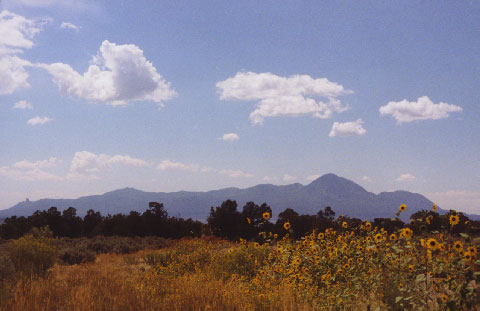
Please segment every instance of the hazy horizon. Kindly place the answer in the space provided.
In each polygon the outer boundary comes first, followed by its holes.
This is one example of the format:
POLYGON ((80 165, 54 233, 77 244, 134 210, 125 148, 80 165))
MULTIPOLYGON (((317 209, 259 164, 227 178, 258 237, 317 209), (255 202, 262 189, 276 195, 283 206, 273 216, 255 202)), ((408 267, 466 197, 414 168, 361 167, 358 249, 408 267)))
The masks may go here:
POLYGON ((332 173, 356 182, 370 192, 405 190, 422 194, 443 208, 480 214, 480 109, 478 93, 480 82, 480 3, 424 2, 410 1, 399 3, 345 1, 341 3, 230 1, 219 2, 169 1, 142 3, 132 1, 54 0, 5 0, 0 2, 0 147, 0 211, 28 198, 33 201, 44 198, 74 198, 129 187, 152 192, 205 191, 231 187, 245 188, 266 183, 276 184, 307 183, 322 175, 332 173))

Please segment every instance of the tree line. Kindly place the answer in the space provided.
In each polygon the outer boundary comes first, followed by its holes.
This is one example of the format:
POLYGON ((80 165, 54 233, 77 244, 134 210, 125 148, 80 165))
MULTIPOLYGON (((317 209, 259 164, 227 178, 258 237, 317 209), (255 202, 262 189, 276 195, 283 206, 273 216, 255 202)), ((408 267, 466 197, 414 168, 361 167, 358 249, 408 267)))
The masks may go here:
MULTIPOLYGON (((243 239, 250 240, 266 239, 273 235, 280 237, 288 234, 297 240, 313 231, 322 232, 329 227, 338 230, 359 230, 361 226, 365 224, 364 220, 341 215, 335 218, 335 212, 328 206, 320 210, 314 215, 301 215, 289 207, 279 214, 276 222, 272 221, 272 208, 265 203, 258 205, 253 202, 246 203, 240 212, 236 200, 226 200, 219 206, 211 207, 209 216, 206 223, 195 220, 169 216, 162 203, 150 202, 147 210, 142 213, 131 211, 128 215, 118 214, 104 216, 99 212, 90 209, 83 218, 77 215, 75 208, 70 207, 61 212, 56 207, 52 207, 45 211, 37 211, 27 217, 21 217, 13 216, 5 219, 4 223, 0 225, 0 237, 4 239, 15 239, 21 237, 35 228, 49 227, 55 237, 67 237, 72 238, 102 236, 128 236, 132 237, 157 236, 166 238, 199 237, 205 235, 214 235, 218 237, 233 240, 243 239)), ((467 232, 479 234, 480 222, 470 220, 464 214, 451 211, 447 214, 440 215, 434 211, 427 211, 423 210, 412 215, 409 223, 405 223, 397 217, 392 219, 388 218, 375 218, 371 225, 392 232, 408 226, 417 234, 437 231, 449 227, 452 233, 467 232), (459 223, 451 228, 449 221, 450 215, 457 215, 459 223)))

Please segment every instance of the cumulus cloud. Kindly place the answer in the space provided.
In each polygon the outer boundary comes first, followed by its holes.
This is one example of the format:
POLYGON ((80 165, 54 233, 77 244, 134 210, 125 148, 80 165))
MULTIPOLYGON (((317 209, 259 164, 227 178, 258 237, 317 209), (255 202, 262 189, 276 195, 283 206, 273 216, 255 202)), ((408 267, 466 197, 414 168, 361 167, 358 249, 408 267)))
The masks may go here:
POLYGON ((15 103, 12 108, 15 109, 33 109, 33 105, 25 100, 22 100, 15 103))
POLYGON ((274 179, 272 177, 268 176, 264 176, 263 179, 265 181, 271 181, 274 179))
POLYGON ((330 133, 329 134, 330 137, 341 136, 359 136, 363 135, 367 132, 366 131, 363 127, 363 123, 365 123, 360 119, 357 120, 353 122, 351 122, 339 123, 341 122, 334 122, 330 133))
POLYGON ((413 175, 409 173, 404 173, 406 174, 401 174, 398 178, 394 179, 398 182, 411 182, 417 179, 416 178, 414 175, 413 175))
POLYGON ((462 108, 455 105, 442 102, 435 104, 426 96, 422 96, 415 102, 410 102, 406 99, 399 102, 390 102, 386 105, 379 108, 380 115, 391 115, 399 123, 410 122, 418 120, 426 120, 430 119, 434 120, 447 118, 451 112, 461 112, 462 108))
POLYGON ((66 22, 62 22, 60 26, 61 29, 71 29, 77 31, 81 30, 80 29, 80 27, 73 24, 74 23, 66 22))
POLYGON ((36 34, 41 31, 42 22, 32 20, 8 11, 4 10, 0 12, 0 95, 11 94, 19 88, 25 88, 29 86, 28 80, 28 74, 24 67, 31 66, 30 62, 21 58, 16 54, 21 54, 26 49, 30 49, 34 44, 33 39, 36 34))
POLYGON ((239 136, 235 133, 227 133, 223 135, 220 139, 226 141, 231 141, 229 142, 235 141, 239 139, 239 136))
POLYGON ((46 168, 51 168, 56 166, 57 161, 56 157, 51 157, 47 160, 41 160, 33 162, 26 160, 15 162, 13 165, 14 168, 21 169, 30 169, 30 170, 46 168))
POLYGON ((318 118, 329 118, 334 112, 341 113, 349 108, 342 104, 336 97, 353 92, 344 89, 342 85, 332 82, 325 78, 319 78, 315 79, 307 75, 293 75, 289 77, 283 77, 268 73, 238 72, 235 76, 219 82, 216 84, 221 100, 258 101, 256 108, 250 115, 251 122, 255 124, 259 124, 263 123, 265 117, 311 115, 318 118), (326 98, 326 101, 321 101, 316 98, 326 98))
POLYGON ((38 125, 42 125, 51 121, 52 121, 52 119, 48 117, 44 116, 44 117, 37 116, 28 120, 27 123, 28 124, 33 126, 38 125))
POLYGON ((101 102, 112 105, 123 105, 133 101, 153 101, 162 106, 162 102, 170 99, 176 94, 167 81, 159 74, 154 66, 145 57, 142 50, 135 45, 131 44, 118 45, 105 40, 101 45, 99 53, 93 60, 87 71, 81 74, 74 70, 70 65, 62 63, 46 64, 39 64, 38 66, 47 70, 52 76, 60 91, 64 94, 96 102, 101 102))
POLYGON ((87 173, 91 173, 101 171, 99 170, 110 168, 116 165, 124 165, 137 167, 141 167, 148 166, 147 162, 143 160, 131 157, 127 155, 116 155, 96 154, 91 152, 85 151, 81 151, 75 153, 70 166, 70 176, 81 176, 87 173))
POLYGON ((319 178, 321 176, 317 174, 313 175, 311 175, 307 177, 308 182, 309 181, 313 181, 319 178))
POLYGON ((52 168, 56 166, 57 160, 55 157, 52 157, 47 160, 41 160, 33 162, 26 160, 15 162, 13 165, 0 167, 0 176, 1 176, 16 180, 37 181, 58 181, 64 179, 61 177, 45 171, 44 169, 48 168, 52 168))
POLYGON ((297 177, 289 175, 290 174, 284 174, 283 179, 283 181, 288 182, 292 181, 297 179, 297 177))

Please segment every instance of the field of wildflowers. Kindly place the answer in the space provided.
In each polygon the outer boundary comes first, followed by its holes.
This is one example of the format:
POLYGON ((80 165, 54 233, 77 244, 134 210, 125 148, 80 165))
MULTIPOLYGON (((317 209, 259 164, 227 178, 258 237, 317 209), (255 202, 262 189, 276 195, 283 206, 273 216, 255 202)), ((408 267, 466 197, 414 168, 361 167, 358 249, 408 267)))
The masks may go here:
MULTIPOLYGON (((328 228, 322 232, 312 232, 300 239, 291 239, 295 229, 288 220, 283 223, 283 234, 262 231, 259 237, 252 241, 242 240, 231 242, 212 237, 179 240, 160 250, 145 250, 132 254, 101 254, 94 262, 71 266, 54 266, 45 277, 19 281, 12 289, 11 299, 2 306, 6 310, 479 310, 480 261, 477 254, 480 244, 480 238, 466 233, 452 233, 461 220, 454 210, 446 216, 450 224, 440 231, 427 231, 428 224, 437 220, 436 205, 431 211, 403 228, 389 232, 367 221, 351 223, 348 218, 340 216, 336 219, 335 228, 328 228)), ((406 205, 400 205, 396 218, 407 209, 406 205)), ((262 215, 265 223, 271 218, 271 214, 267 211, 262 215)), ((263 227, 260 222, 251 225, 263 227)))

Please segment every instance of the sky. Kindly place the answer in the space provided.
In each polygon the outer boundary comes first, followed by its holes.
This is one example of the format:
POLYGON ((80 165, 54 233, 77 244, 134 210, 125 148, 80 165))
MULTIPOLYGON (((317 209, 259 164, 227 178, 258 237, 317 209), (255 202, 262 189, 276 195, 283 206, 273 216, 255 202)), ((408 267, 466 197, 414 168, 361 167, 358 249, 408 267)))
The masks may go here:
POLYGON ((372 192, 403 190, 421 193, 443 208, 480 214, 480 2, 476 1, 248 1, 181 1, 2 0, 0 4, 0 209, 8 208, 25 199, 72 198, 130 187, 146 191, 204 191, 230 187, 244 188, 263 183, 282 184, 307 183, 328 172, 352 180, 372 192))

